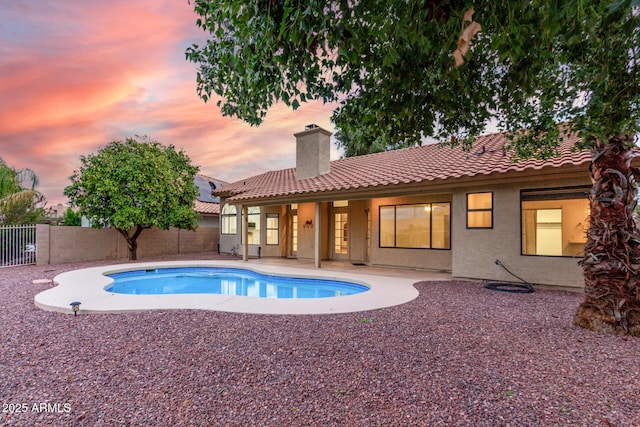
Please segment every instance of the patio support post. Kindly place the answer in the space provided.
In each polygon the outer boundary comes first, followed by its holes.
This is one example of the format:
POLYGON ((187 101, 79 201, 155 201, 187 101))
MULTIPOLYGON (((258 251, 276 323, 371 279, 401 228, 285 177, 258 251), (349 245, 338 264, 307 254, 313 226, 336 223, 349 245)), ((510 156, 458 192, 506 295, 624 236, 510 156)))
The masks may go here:
POLYGON ((243 254, 243 261, 248 261, 248 208, 246 205, 242 205, 242 232, 243 254))
POLYGON ((315 202, 315 218, 314 241, 314 248, 315 268, 321 268, 321 241, 320 237, 321 227, 321 217, 320 202, 315 202))

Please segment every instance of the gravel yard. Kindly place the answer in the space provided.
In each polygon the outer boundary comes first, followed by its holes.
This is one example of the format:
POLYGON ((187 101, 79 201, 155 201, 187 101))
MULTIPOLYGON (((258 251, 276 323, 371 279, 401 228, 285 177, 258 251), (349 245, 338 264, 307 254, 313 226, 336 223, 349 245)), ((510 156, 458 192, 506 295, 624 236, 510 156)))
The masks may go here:
MULTIPOLYGON (((52 284, 33 284, 33 279, 48 279, 69 270, 112 262, 0 268, 0 405, 0 425, 111 426, 528 426, 640 426, 640 339, 597 334, 573 327, 571 320, 582 295, 560 291, 540 290, 532 294, 511 294, 487 290, 472 282, 417 282, 420 297, 408 304, 375 311, 333 315, 297 316, 250 315, 192 310, 74 316, 42 311, 33 305, 34 296, 52 284)), ((218 258, 214 253, 200 258, 218 258)))

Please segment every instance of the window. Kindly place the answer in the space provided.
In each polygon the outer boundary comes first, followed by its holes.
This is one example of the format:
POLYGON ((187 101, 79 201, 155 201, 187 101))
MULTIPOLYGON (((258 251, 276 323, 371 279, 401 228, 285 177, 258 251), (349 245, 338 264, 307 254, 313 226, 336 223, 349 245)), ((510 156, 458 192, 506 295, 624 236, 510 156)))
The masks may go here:
POLYGON ((585 187, 571 187, 562 189, 540 190, 526 190, 521 192, 522 242, 522 254, 527 255, 564 256, 578 256, 583 252, 586 241, 589 222, 590 208, 587 196, 589 188, 585 187))
POLYGON ((450 238, 450 223, 451 207, 450 203, 432 203, 432 212, 431 219, 432 223, 431 230, 432 228, 431 241, 431 248, 438 249, 450 249, 451 245, 450 238))
POLYGON ((380 238, 379 243, 380 247, 417 248, 450 249, 450 203, 431 203, 408 205, 380 206, 380 238))
POLYGON ((293 212, 291 216, 291 254, 294 255, 297 253, 298 237, 298 218, 297 213, 293 212))
POLYGON ((349 205, 349 204, 348 200, 336 200, 338 201, 333 201, 332 204, 333 207, 348 207, 349 205))
POLYGON ((430 248, 430 219, 431 209, 430 205, 413 205, 411 206, 397 206, 395 210, 395 245, 400 247, 415 248, 430 248))
POLYGON ((493 228, 493 192, 486 192, 484 193, 467 193, 467 228, 493 228))
POLYGON ((294 257, 297 256, 298 236, 298 219, 297 212, 298 204, 291 204, 289 208, 288 223, 288 235, 287 252, 288 256, 294 257))
POLYGON ((237 213, 235 205, 225 204, 222 209, 221 215, 222 227, 221 234, 237 234, 237 213))
POLYGON ((279 245, 279 214, 266 214, 266 245, 279 245))
POLYGON ((334 254, 340 254, 344 255, 348 254, 348 212, 334 212, 334 231, 333 235, 334 243, 334 254))
POLYGON ((261 231, 260 222, 260 207, 249 207, 247 211, 248 214, 247 219, 248 217, 247 243, 250 245, 260 245, 260 229, 261 231))

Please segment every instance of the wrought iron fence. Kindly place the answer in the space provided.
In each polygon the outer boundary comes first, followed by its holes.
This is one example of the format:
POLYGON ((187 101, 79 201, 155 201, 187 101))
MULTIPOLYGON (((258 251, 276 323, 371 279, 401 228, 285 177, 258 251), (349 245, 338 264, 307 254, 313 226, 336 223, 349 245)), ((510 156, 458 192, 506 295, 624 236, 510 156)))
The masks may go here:
POLYGON ((36 260, 36 228, 35 224, 30 224, 26 225, 18 225, 0 226, 0 267, 5 267, 23 265, 35 264, 36 260))

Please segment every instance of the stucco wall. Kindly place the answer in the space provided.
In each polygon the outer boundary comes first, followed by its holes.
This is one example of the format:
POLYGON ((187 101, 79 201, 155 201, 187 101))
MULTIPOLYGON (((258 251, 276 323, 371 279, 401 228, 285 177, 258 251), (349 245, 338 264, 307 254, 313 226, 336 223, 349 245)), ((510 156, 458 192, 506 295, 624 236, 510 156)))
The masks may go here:
MULTIPOLYGON (((237 255, 242 253, 240 245, 241 238, 240 234, 241 230, 241 208, 238 204, 237 208, 236 223, 236 234, 219 234, 219 247, 221 253, 230 253, 235 248, 237 255)), ((225 203, 225 199, 221 198, 220 204, 221 212, 223 207, 225 203)), ((220 230, 222 230, 222 212, 220 215, 220 230)))
MULTIPOLYGON (((315 230, 318 225, 315 219, 315 203, 300 203, 297 210, 298 216, 298 245, 297 258, 302 259, 315 259, 315 230), (310 226, 306 225, 307 221, 311 221, 310 226)), ((321 259, 329 259, 329 234, 330 226, 328 216, 329 203, 320 203, 321 221, 320 228, 321 226, 321 259)))
POLYGON ((208 215, 200 215, 200 217, 198 220, 198 226, 201 227, 219 227, 219 215, 212 215, 206 214, 208 215))
MULTIPOLYGON (((128 252, 126 241, 115 229, 97 229, 82 227, 74 227, 37 225, 37 264, 55 264, 86 261, 128 259, 128 252)), ((208 252, 216 251, 219 233, 218 228, 210 227, 202 227, 194 231, 180 230, 173 228, 169 230, 150 229, 144 230, 138 239, 138 247, 137 254, 138 258, 159 255, 167 255, 183 253, 208 252)))
MULTIPOLYGON (((520 189, 554 188, 558 186, 558 181, 539 181, 520 184, 508 184, 468 188, 454 191, 453 197, 452 240, 453 253, 452 272, 455 277, 475 278, 504 281, 519 281, 494 262, 498 259, 510 270, 530 283, 579 288, 583 286, 582 271, 578 264, 579 258, 542 256, 531 256, 521 255, 521 232, 520 189), (466 229, 466 194, 470 192, 483 192, 492 191, 494 195, 493 229, 466 229)), ((588 181, 582 180, 563 181, 562 186, 579 185, 589 185, 588 181)))

